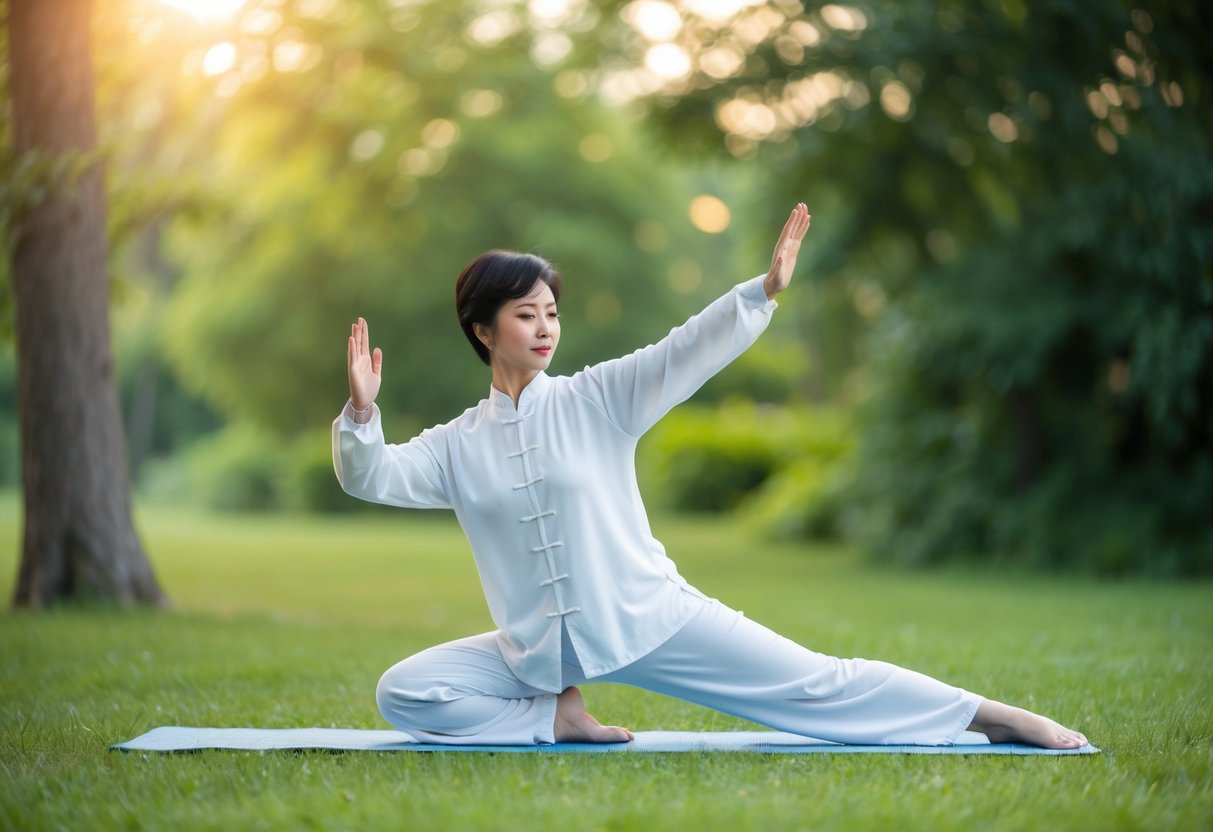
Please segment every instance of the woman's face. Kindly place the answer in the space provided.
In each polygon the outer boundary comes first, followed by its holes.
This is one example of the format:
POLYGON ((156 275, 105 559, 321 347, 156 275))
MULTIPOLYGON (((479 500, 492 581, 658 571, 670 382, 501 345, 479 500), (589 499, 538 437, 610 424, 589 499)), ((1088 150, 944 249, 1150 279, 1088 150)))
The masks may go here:
POLYGON ((560 326, 555 298, 549 286, 541 279, 528 296, 508 301, 498 310, 494 327, 490 329, 477 326, 477 335, 490 347, 493 366, 508 370, 543 371, 549 366, 560 337, 560 326))

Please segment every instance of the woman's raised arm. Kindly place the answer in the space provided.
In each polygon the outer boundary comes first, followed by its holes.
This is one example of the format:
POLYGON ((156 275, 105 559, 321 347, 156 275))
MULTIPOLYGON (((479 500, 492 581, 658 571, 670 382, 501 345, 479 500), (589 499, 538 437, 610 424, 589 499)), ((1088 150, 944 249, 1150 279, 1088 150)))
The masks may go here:
POLYGON ((639 437, 672 407, 690 397, 699 387, 750 346, 766 327, 775 306, 772 297, 788 285, 809 221, 808 209, 801 203, 791 213, 776 244, 769 272, 738 285, 660 341, 626 356, 589 367, 572 377, 573 389, 596 403, 616 426, 630 436, 639 437))

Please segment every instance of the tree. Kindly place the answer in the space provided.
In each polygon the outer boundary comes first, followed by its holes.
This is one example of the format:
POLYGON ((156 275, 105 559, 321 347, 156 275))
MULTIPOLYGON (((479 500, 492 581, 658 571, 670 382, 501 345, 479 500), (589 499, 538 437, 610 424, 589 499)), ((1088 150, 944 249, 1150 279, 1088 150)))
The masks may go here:
POLYGON ((39 607, 65 599, 102 598, 124 603, 162 604, 165 600, 132 524, 129 483, 111 352, 108 313, 106 210, 102 167, 95 158, 94 80, 90 47, 91 0, 10 0, 8 7, 9 74, 14 154, 42 173, 28 206, 16 217, 11 246, 11 270, 16 316, 25 526, 20 571, 14 597, 15 606, 39 607))
POLYGON ((454 321, 453 280, 467 260, 489 247, 533 248, 553 261, 569 278, 562 311, 585 325, 568 328, 558 361, 562 373, 634 348, 662 335, 690 304, 675 301, 679 291, 720 291, 737 275, 723 264, 722 245, 693 228, 686 211, 694 192, 675 163, 652 152, 633 125, 623 125, 594 99, 589 82, 534 60, 535 42, 556 35, 528 19, 524 3, 485 14, 480 3, 411 3, 403 11, 363 0, 325 9, 284 9, 278 30, 238 40, 240 52, 228 71, 209 79, 225 112, 205 161, 210 187, 231 205, 222 216, 175 223, 167 243, 185 274, 164 316, 166 353, 178 378, 233 423, 246 423, 285 439, 326 426, 344 394, 343 351, 332 347, 356 315, 365 314, 386 357, 383 413, 403 431, 450 417, 485 392, 485 375, 454 321), (240 72, 247 54, 301 55, 247 80, 240 72))
POLYGON ((1213 572, 1213 523, 1206 504, 1213 487, 1213 166, 1208 148, 1213 50, 1208 49, 1209 4, 994 0, 879 0, 850 4, 773 0, 716 4, 678 3, 678 20, 622 11, 639 36, 602 34, 633 64, 666 73, 650 106, 679 142, 771 168, 787 197, 807 199, 816 218, 808 268, 820 290, 800 295, 815 307, 812 341, 843 331, 868 392, 858 487, 858 535, 882 558, 927 562, 963 557, 999 558, 1034 565, 1177 574, 1213 572))

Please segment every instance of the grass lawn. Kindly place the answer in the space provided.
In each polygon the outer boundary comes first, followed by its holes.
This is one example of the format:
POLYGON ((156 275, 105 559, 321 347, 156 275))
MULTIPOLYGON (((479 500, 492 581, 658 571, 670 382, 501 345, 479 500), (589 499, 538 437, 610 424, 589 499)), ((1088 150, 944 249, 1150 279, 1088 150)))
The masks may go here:
MULTIPOLYGON (((656 531, 691 582, 781 632, 825 652, 888 659, 996 698, 1032 707, 1084 731, 1105 753, 1092 757, 774 756, 738 754, 610 755, 240 753, 122 754, 106 747, 157 725, 385 727, 374 708, 373 690, 381 670, 418 648, 490 628, 471 559, 457 526, 447 516, 405 512, 333 519, 217 516, 144 506, 138 524, 175 609, 168 613, 68 610, 42 614, 0 613, 0 829, 348 828, 353 829, 754 829, 1213 829, 1213 586, 956 572, 924 574, 872 570, 841 549, 754 544, 741 527, 720 520, 660 520, 656 531)), ((646 729, 719 730, 753 726, 713 712, 621 686, 588 686, 587 702, 600 720, 646 729)), ((17 501, 0 497, 0 592, 10 597, 20 539, 17 501)))

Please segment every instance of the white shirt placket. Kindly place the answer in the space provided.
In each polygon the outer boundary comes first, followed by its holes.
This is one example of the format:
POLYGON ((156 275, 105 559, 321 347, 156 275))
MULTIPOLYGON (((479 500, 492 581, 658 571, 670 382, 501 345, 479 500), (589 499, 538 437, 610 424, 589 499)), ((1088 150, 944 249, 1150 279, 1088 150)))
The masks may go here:
POLYGON ((514 419, 506 420, 505 424, 512 424, 516 426, 519 450, 508 454, 507 458, 519 458, 522 467, 523 482, 513 485, 514 490, 526 490, 534 513, 518 518, 522 524, 534 523, 538 534, 539 545, 531 547, 531 553, 544 555, 549 577, 538 584, 540 588, 551 588, 556 604, 556 611, 545 614, 548 619, 561 617, 580 611, 580 607, 566 607, 560 583, 568 579, 569 574, 560 572, 554 550, 564 546, 562 540, 552 540, 546 519, 556 517, 556 511, 542 507, 535 485, 544 479, 542 475, 535 472, 529 455, 541 446, 536 444, 527 445, 523 421, 531 414, 527 413, 514 419))

